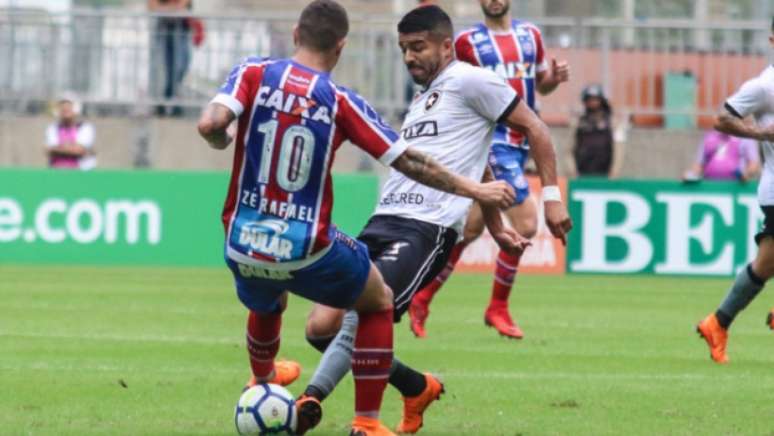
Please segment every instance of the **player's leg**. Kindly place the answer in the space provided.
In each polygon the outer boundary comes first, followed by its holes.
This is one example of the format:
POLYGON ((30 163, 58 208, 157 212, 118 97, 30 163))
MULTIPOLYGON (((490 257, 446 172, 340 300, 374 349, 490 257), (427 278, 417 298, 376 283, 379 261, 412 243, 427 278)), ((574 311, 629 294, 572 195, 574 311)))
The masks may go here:
POLYGON ((485 226, 481 209, 477 203, 474 203, 469 211, 464 230, 463 239, 454 246, 451 251, 447 262, 441 272, 434 277, 429 283, 416 293, 409 308, 410 327, 415 336, 419 338, 426 338, 426 332, 425 325, 430 312, 429 307, 435 295, 451 275, 465 248, 479 237, 483 232, 485 226))
MULTIPOLYGON (((306 330, 307 342, 324 354, 305 391, 305 395, 313 396, 322 402, 330 394, 338 383, 351 368, 351 358, 354 340, 358 325, 358 317, 355 311, 345 311, 317 304, 313 308, 309 315, 306 330)), ((405 396, 417 396, 425 389, 425 376, 402 364, 398 359, 393 358, 393 363, 391 368, 389 382, 405 396)))
MULTIPOLYGON (((248 387, 261 383, 272 382, 278 382, 275 360, 280 344, 281 317, 287 303, 287 294, 283 293, 278 302, 276 309, 269 311, 262 311, 250 310, 248 314, 246 333, 247 348, 250 360, 252 375, 247 384, 248 387)), ((285 386, 290 383, 277 383, 285 386)))
MULTIPOLYGON (((509 298, 518 271, 521 255, 513 255, 500 251, 497 258, 490 302, 485 313, 485 323, 496 328, 501 335, 519 339, 523 338, 523 333, 517 324, 511 317, 508 304, 509 298)), ((505 214, 512 227, 524 237, 533 238, 537 232, 537 206, 533 196, 526 196, 521 203, 507 210, 505 214)), ((522 191, 521 196, 527 195, 522 191)))
MULTIPOLYGON (((710 349, 711 358, 718 363, 726 363, 728 359, 726 352, 728 330, 736 317, 758 294, 763 288, 767 280, 774 276, 774 207, 763 207, 766 219, 763 231, 756 236, 758 251, 754 260, 739 272, 727 295, 717 310, 705 318, 697 327, 697 331, 706 341, 710 349)), ((771 312, 767 318, 767 324, 770 324, 771 312)))
POLYGON ((323 354, 316 370, 304 391, 304 395, 313 397, 322 402, 350 370, 355 337, 358 326, 357 312, 351 310, 347 311, 319 304, 315 304, 308 315, 306 329, 306 339, 312 346, 323 354))
MULTIPOLYGON (((752 265, 752 268, 754 272, 764 283, 773 277, 774 277, 774 236, 767 236, 761 235, 760 239, 759 250, 755 260, 752 265)), ((770 329, 774 330, 774 308, 767 313, 766 324, 770 329)))
POLYGON ((353 432, 360 431, 369 435, 392 435, 390 431, 379 422, 379 413, 384 393, 388 380, 393 358, 393 297, 391 289, 387 286, 377 268, 373 264, 364 290, 352 308, 358 313, 358 325, 353 348, 351 361, 355 387, 355 419, 352 424, 353 432))
POLYGON ((269 382, 285 386, 290 384, 299 377, 301 369, 297 362, 287 361, 274 362, 280 345, 280 339, 281 317, 287 303, 287 294, 277 282, 258 278, 253 273, 255 268, 228 260, 227 263, 233 274, 239 299, 249 310, 246 328, 246 342, 252 373, 246 387, 249 387, 261 382, 269 382))
MULTIPOLYGON (((505 181, 513 187, 517 195, 514 206, 508 209, 505 213, 512 227, 523 236, 530 239, 537 233, 537 206, 533 196, 529 196, 529 186, 523 171, 523 166, 528 157, 528 150, 501 144, 494 144, 490 156, 490 165, 496 179, 505 181)), ((485 323, 493 327, 503 336, 519 339, 523 338, 523 333, 511 318, 508 306, 508 301, 518 269, 521 257, 508 254, 500 251, 497 258, 490 303, 485 313, 485 323)))
MULTIPOLYGON (((392 361, 392 294, 390 288, 385 284, 379 272, 370 262, 367 248, 360 242, 338 232, 332 246, 324 257, 310 266, 294 272, 295 280, 292 292, 320 304, 340 309, 354 308, 358 314, 359 322, 355 336, 351 361, 355 383, 355 408, 357 417, 353 427, 371 427, 378 435, 381 427, 377 418, 392 361)), ((298 433, 301 434, 318 423, 321 413, 319 401, 309 395, 298 400, 299 412, 298 433), (307 411, 316 412, 316 417, 307 411)), ((334 332, 337 324, 333 323, 334 332)))
MULTIPOLYGON (((397 323, 409 308, 416 291, 439 273, 448 262, 448 257, 457 239, 457 233, 452 230, 413 220, 395 217, 378 220, 364 230, 361 238, 365 241, 380 235, 393 240, 382 253, 374 256, 374 263, 381 272, 387 284, 393 289, 395 297, 394 318, 397 323)), ((395 362, 390 375, 390 383, 400 391, 404 405, 402 417, 396 431, 402 433, 415 433, 423 425, 423 415, 426 410, 435 400, 439 399, 444 390, 443 384, 429 373, 422 373, 410 367, 403 362, 395 362)))

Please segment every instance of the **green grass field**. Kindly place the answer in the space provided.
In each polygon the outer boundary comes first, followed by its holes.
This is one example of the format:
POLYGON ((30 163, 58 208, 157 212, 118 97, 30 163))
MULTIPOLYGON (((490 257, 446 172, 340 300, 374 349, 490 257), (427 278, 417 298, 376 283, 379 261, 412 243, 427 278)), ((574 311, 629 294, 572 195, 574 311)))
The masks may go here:
MULTIPOLYGON (((527 337, 522 341, 507 341, 482 325, 482 311, 488 297, 489 277, 477 275, 456 275, 438 297, 429 324, 429 339, 415 340, 404 323, 396 327, 396 352, 406 362, 442 375, 448 394, 428 411, 423 435, 728 435, 733 434, 774 435, 774 334, 763 326, 764 316, 773 299, 765 293, 739 318, 732 331, 729 366, 711 364, 706 348, 693 331, 693 324, 716 306, 730 281, 611 276, 519 277, 512 305, 527 337)), ((96 268, 0 267, 0 435, 76 435, 99 434, 154 435, 183 434, 234 434, 232 410, 249 370, 243 343, 245 313, 234 295, 227 269, 96 268)), ((318 355, 303 340, 303 325, 309 304, 294 298, 285 317, 281 356, 298 359, 304 367, 303 379, 290 388, 298 394, 315 367, 318 355)), ((353 385, 349 376, 325 405, 325 416, 317 434, 347 435, 352 405, 353 385)), ((395 425, 402 407, 394 390, 387 391, 382 415, 388 424, 395 425)))

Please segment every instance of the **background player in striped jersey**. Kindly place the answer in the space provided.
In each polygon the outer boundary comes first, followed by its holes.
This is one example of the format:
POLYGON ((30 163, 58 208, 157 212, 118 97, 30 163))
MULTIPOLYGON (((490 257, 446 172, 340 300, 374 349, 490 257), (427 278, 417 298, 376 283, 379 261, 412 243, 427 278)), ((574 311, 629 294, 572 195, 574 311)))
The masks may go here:
MULTIPOLYGON (((561 83, 569 80, 569 65, 565 62, 547 61, 540 31, 535 25, 525 21, 511 19, 509 11, 510 0, 479 0, 486 21, 458 34, 455 43, 456 56, 460 60, 492 70, 505 79, 533 110, 535 109, 535 90, 545 95, 553 91, 561 83)), ((506 181, 513 186, 517 193, 516 202, 505 212, 513 228, 524 237, 531 238, 537 233, 537 204, 529 194, 529 188, 523 169, 529 154, 529 142, 523 133, 500 124, 496 130, 489 159, 489 163, 497 179, 506 181)), ((417 337, 426 337, 425 322, 429 314, 429 305, 433 297, 452 272, 464 249, 483 233, 484 223, 480 208, 474 206, 469 214, 462 241, 455 246, 443 271, 431 282, 415 295, 409 310, 412 330, 417 337)), ((485 314, 485 324, 495 327, 500 334, 519 339, 523 337, 523 332, 511 318, 508 307, 508 300, 521 258, 521 254, 510 254, 501 250, 498 256, 491 299, 485 314)), ((555 199, 560 197, 557 187, 544 187, 543 195, 555 199)))
MULTIPOLYGON (((360 319, 352 355, 352 368, 355 380, 355 419, 352 424, 352 435, 393 434, 379 423, 378 415, 392 360, 392 292, 371 262, 365 245, 336 230, 330 219, 333 202, 330 170, 336 150, 347 139, 384 163, 418 181, 448 193, 472 198, 487 204, 506 205, 515 198, 512 189, 503 182, 480 183, 452 174, 426 154, 412 150, 359 95, 332 82, 329 73, 336 65, 344 46, 349 24, 345 10, 333 0, 314 0, 304 9, 293 34, 297 50, 291 59, 250 58, 234 68, 212 103, 205 110, 198 125, 200 133, 214 148, 224 149, 236 138, 232 175, 222 217, 226 232, 225 259, 233 274, 239 299, 250 310, 247 325, 247 345, 253 375, 248 385, 269 381, 286 385, 298 377, 298 367, 276 367, 274 360, 279 348, 281 319, 288 291, 331 307, 356 310, 360 319), (230 127, 236 119, 236 133, 230 127)), ((320 420, 320 402, 308 398, 299 403, 299 432, 320 420)))

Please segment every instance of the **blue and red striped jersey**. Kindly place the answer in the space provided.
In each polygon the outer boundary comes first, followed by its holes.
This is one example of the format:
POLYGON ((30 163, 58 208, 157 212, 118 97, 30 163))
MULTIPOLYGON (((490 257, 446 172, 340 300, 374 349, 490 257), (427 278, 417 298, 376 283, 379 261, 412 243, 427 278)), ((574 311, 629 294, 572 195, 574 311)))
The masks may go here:
POLYGON ((331 168, 336 150, 347 139, 387 166, 406 149, 405 143, 365 100, 356 93, 333 83, 328 73, 314 70, 288 59, 249 58, 233 69, 213 101, 229 107, 239 119, 231 180, 222 216, 226 234, 226 251, 229 258, 241 262, 286 264, 299 267, 312 262, 324 254, 332 241, 333 229, 331 218, 333 199, 331 168))
MULTIPOLYGON (((511 30, 504 32, 494 32, 482 23, 460 33, 455 40, 455 51, 458 59, 494 71, 508 82, 523 100, 527 102, 530 108, 535 109, 535 90, 537 73, 547 69, 544 47, 540 31, 536 26, 526 21, 512 20, 511 30)), ((508 128, 503 125, 498 125, 492 142, 507 144, 515 147, 528 148, 526 137, 521 133, 508 128)))

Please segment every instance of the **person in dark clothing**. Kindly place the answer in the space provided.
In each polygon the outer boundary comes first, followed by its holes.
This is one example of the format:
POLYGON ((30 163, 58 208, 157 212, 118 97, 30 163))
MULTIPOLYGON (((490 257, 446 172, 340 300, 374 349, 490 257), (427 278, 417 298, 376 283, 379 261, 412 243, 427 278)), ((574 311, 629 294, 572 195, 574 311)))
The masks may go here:
MULTIPOLYGON (((190 63, 192 39, 190 22, 189 18, 184 16, 174 17, 158 17, 155 23, 152 42, 152 59, 151 82, 154 97, 162 97, 166 100, 171 100, 179 96, 182 83, 190 63)), ((191 0, 148 0, 148 8, 150 12, 166 14, 180 13, 190 11, 192 7, 191 0)), ((178 106, 173 106, 171 115, 180 116, 183 110, 178 106)), ((157 114, 166 115, 166 106, 157 106, 157 114)))
POLYGON ((578 118, 575 128, 575 143, 572 151, 573 165, 572 171, 579 176, 614 177, 618 174, 617 165, 620 160, 622 136, 625 136, 619 128, 618 132, 614 122, 612 109, 600 85, 593 84, 584 88, 581 97, 584 107, 584 113, 578 118))

